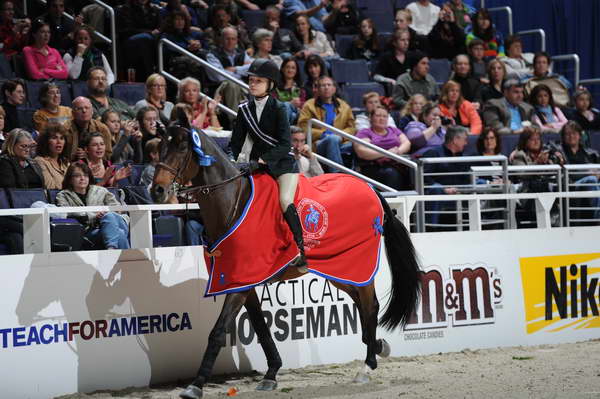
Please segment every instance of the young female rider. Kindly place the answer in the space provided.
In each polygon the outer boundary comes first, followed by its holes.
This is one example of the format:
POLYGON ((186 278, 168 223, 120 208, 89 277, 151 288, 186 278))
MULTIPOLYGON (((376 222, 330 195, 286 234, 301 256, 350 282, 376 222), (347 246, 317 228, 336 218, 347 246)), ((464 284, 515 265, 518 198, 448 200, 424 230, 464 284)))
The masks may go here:
POLYGON ((253 98, 246 102, 239 105, 237 119, 231 140, 231 146, 234 158, 239 162, 249 163, 251 170, 256 169, 260 163, 264 165, 269 173, 277 180, 280 196, 280 204, 284 217, 292 232, 297 245, 300 251, 300 255, 291 265, 298 267, 306 266, 301 223, 293 202, 298 182, 298 175, 295 171, 295 158, 290 154, 291 148, 291 138, 289 122, 285 105, 268 94, 275 88, 280 76, 279 69, 273 61, 266 59, 257 59, 251 65, 248 71, 249 79, 249 90, 253 98))

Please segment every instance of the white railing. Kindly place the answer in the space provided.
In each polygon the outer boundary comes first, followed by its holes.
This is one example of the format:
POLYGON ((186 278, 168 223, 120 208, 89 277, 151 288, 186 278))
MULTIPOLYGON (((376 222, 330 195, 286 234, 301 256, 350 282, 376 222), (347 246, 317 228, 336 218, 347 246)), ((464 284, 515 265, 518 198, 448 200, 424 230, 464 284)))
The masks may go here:
POLYGON ((580 59, 578 55, 576 54, 566 54, 564 55, 556 55, 551 57, 552 61, 573 61, 574 65, 574 85, 575 89, 579 85, 580 81, 580 59))
POLYGON ((544 30, 542 29, 532 29, 530 30, 526 30, 517 32, 517 35, 521 36, 530 35, 539 35, 540 41, 540 45, 541 51, 545 52, 546 50, 546 34, 544 30))
POLYGON ((513 35, 513 15, 511 7, 506 6, 504 7, 498 7, 490 8, 487 10, 491 13, 498 12, 506 12, 508 25, 509 35, 513 35))

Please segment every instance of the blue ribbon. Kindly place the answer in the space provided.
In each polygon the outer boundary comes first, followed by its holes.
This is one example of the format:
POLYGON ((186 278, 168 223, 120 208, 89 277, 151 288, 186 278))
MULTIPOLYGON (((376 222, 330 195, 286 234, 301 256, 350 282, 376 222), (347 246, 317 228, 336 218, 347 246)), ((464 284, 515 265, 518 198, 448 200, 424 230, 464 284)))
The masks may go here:
POLYGON ((205 154, 202 149, 201 142, 198 132, 195 128, 191 130, 193 145, 193 151, 197 154, 198 158, 197 163, 201 166, 210 166, 214 162, 216 162, 216 160, 213 156, 205 154))
POLYGON ((373 224, 372 226, 375 231, 375 235, 380 234, 381 236, 384 232, 384 229, 382 223, 381 224, 381 219, 378 215, 374 220, 373 224))

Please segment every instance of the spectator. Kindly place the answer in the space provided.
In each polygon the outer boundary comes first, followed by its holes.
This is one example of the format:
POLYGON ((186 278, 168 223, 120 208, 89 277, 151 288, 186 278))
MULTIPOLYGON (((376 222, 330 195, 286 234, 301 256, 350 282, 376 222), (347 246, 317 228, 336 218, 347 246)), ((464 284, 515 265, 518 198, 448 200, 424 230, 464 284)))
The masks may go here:
POLYGON ((328 14, 325 9, 329 2, 329 0, 284 0, 283 6, 284 4, 283 12, 285 17, 290 20, 295 20, 299 16, 306 16, 309 20, 310 25, 320 32, 325 32, 325 28, 323 21, 328 14))
POLYGON ((439 19, 428 35, 429 47, 429 53, 432 58, 445 58, 451 60, 459 54, 466 52, 465 40, 465 36, 464 32, 456 23, 454 15, 450 8, 446 3, 443 7, 439 15, 439 19))
POLYGON ((111 143, 113 151, 110 159, 112 163, 119 164, 130 162, 137 164, 142 163, 142 146, 141 142, 142 136, 137 121, 130 120, 128 121, 122 121, 119 112, 112 110, 107 110, 102 115, 101 120, 108 128, 111 134, 111 143))
POLYGON ((411 122, 416 121, 420 121, 422 113, 422 110, 427 101, 423 95, 419 94, 416 94, 411 96, 401 112, 401 118, 399 122, 398 127, 400 130, 404 131, 407 125, 411 122))
POLYGON ((167 125, 174 106, 173 102, 167 101, 166 90, 167 86, 165 78, 161 74, 154 73, 148 77, 145 84, 146 90, 146 94, 145 99, 140 100, 135 104, 134 111, 136 113, 143 107, 152 106, 158 110, 161 122, 165 125, 167 125))
POLYGON ((286 106, 290 124, 293 124, 297 121, 300 110, 306 100, 306 93, 302 85, 299 66, 297 62, 294 58, 289 58, 282 62, 280 70, 280 80, 273 95, 286 106))
POLYGON ((147 106, 149 107, 144 107, 139 110, 136 117, 141 133, 142 137, 141 138, 142 146, 145 147, 145 144, 150 140, 158 137, 159 131, 159 126, 157 122, 159 121, 158 112, 153 106, 147 106))
POLYGON ((409 31, 405 30, 395 30, 393 37, 393 50, 384 53, 378 60, 373 79, 376 81, 381 83, 395 85, 397 78, 409 70, 409 56, 408 52, 411 35, 409 31))
POLYGON ((462 54, 457 56, 453 59, 452 66, 453 73, 450 79, 460 84, 462 97, 472 103, 476 110, 479 109, 481 101, 481 84, 478 79, 471 76, 471 68, 468 56, 462 54))
POLYGON ((302 50, 302 45, 291 31, 281 27, 280 19, 281 11, 276 6, 270 6, 266 8, 264 28, 274 32, 273 41, 272 53, 280 56, 284 59, 296 54, 302 50))
POLYGON ((305 58, 312 54, 316 54, 323 58, 329 58, 334 57, 335 53, 325 34, 325 33, 315 30, 311 26, 307 17, 303 15, 296 16, 294 32, 297 38, 303 46, 302 56, 305 58))
MULTIPOLYGON (((357 132, 364 129, 369 129, 372 127, 371 122, 371 115, 374 110, 378 107, 382 106, 381 101, 380 95, 376 92, 368 92, 362 96, 363 104, 365 108, 365 112, 358 115, 357 114, 355 123, 357 132)), ((394 119, 388 114, 388 118, 386 126, 397 128, 394 119)))
POLYGON ((156 57, 155 40, 159 36, 160 19, 158 9, 152 6, 149 0, 127 0, 125 4, 121 5, 116 8, 116 25, 118 30, 117 35, 119 39, 123 63, 126 68, 131 68, 135 69, 137 79, 145 80, 152 72, 154 67, 156 57))
MULTIPOLYGON (((337 90, 336 85, 332 78, 325 76, 318 79, 318 95, 316 99, 313 98, 306 101, 300 113, 298 124, 306 132, 309 119, 315 118, 344 131, 349 134, 355 134, 355 121, 350 106, 336 95, 337 90)), ((312 126, 312 137, 313 141, 316 145, 317 153, 339 164, 343 164, 342 153, 349 153, 352 144, 333 132, 317 126, 312 126)), ((331 172, 338 171, 334 167, 331 172)))
POLYGON ((419 121, 409 122, 405 129, 405 133, 411 142, 411 157, 418 158, 430 149, 443 144, 446 131, 442 124, 441 113, 439 108, 436 103, 428 102, 423 107, 419 121))
POLYGON ((567 120, 561 110, 556 105, 554 101, 552 92, 549 87, 544 84, 536 85, 530 95, 530 102, 534 107, 534 115, 532 121, 536 124, 542 127, 542 131, 545 133, 558 133, 567 121, 567 120))
POLYGON ((0 22, 0 54, 2 54, 8 58, 20 52, 27 45, 28 35, 31 28, 31 21, 27 18, 19 19, 15 19, 15 8, 13 0, 4 0, 1 5, 0 22))
MULTIPOLYGON (((211 126, 218 128, 221 127, 215 111, 216 111, 217 104, 220 100, 218 96, 213 100, 209 101, 205 96, 200 101, 200 82, 193 78, 185 78, 179 82, 177 97, 178 102, 190 105, 192 110, 192 114, 191 125, 192 125, 200 129, 205 129, 211 126)), ((171 113, 172 116, 174 109, 171 113)))
POLYGON ((314 177, 323 174, 324 172, 321 166, 311 148, 306 142, 306 134, 303 130, 296 126, 291 126, 291 138, 293 153, 297 163, 299 172, 308 177, 314 177))
POLYGON ((496 31, 492 23, 488 9, 482 8, 477 11, 473 17, 474 21, 471 32, 468 33, 466 37, 466 43, 468 46, 472 40, 479 39, 483 41, 484 53, 484 57, 503 57, 505 54, 505 49, 502 41, 502 37, 500 33, 496 31))
POLYGON ((254 59, 267 59, 271 60, 276 64, 279 69, 283 61, 281 57, 276 55, 272 55, 271 53, 273 41, 273 32, 263 28, 260 28, 255 31, 253 35, 254 51, 254 59))
POLYGON ((472 23, 471 19, 471 15, 475 14, 475 9, 471 6, 465 3, 461 0, 451 0, 443 4, 446 6, 453 12, 457 25, 463 30, 472 23))
POLYGON ((490 79, 487 79, 487 64, 484 58, 484 50, 483 41, 479 39, 474 39, 469 42, 468 47, 468 52, 471 69, 471 74, 473 78, 478 79, 481 84, 488 84, 490 79))
POLYGON ((541 165, 561 163, 556 155, 547 150, 544 150, 541 137, 541 131, 536 127, 525 127, 520 134, 517 148, 509 155, 509 162, 514 165, 541 165))
POLYGON ((435 100, 440 93, 435 80, 429 73, 429 58, 425 53, 419 52, 413 52, 409 61, 410 71, 408 71, 398 77, 393 92, 393 102, 398 108, 402 108, 410 97, 415 94, 422 94, 428 100, 435 100))
POLYGON ((512 35, 507 38, 505 42, 506 56, 498 58, 506 65, 506 71, 508 75, 517 75, 520 80, 529 76, 533 73, 533 55, 529 53, 524 54, 522 51, 522 43, 520 37, 516 35, 512 35))
POLYGON ((593 99, 589 91, 584 88, 580 88, 575 93, 573 97, 573 101, 575 108, 570 118, 578 123, 584 131, 595 130, 600 130, 600 112, 593 108, 593 99))
POLYGON ((537 52, 534 57, 534 68, 532 77, 524 79, 525 87, 525 94, 529 97, 536 85, 545 84, 552 92, 555 103, 559 106, 563 107, 568 105, 570 97, 569 92, 572 86, 570 82, 561 75, 550 73, 550 68, 551 60, 549 55, 544 52, 537 52))
POLYGON ((106 71, 101 67, 93 67, 88 71, 87 86, 90 100, 93 107, 93 118, 98 119, 106 110, 114 110, 120 113, 123 119, 127 120, 135 118, 135 113, 131 107, 123 101, 109 96, 108 95, 109 86, 106 71))
MULTIPOLYGON (((202 34, 192 29, 189 19, 185 13, 181 11, 173 11, 164 19, 164 23, 161 27, 161 37, 169 40, 181 47, 196 55, 204 58, 205 54, 202 50, 202 34)), ((178 53, 172 50, 165 49, 166 53, 167 53, 165 57, 172 60, 169 62, 178 62, 180 59, 178 53)))
POLYGON ((64 54, 63 60, 67 68, 70 79, 77 80, 84 80, 88 75, 89 70, 93 67, 102 67, 107 75, 107 82, 110 87, 115 81, 115 76, 107 59, 103 53, 93 45, 92 34, 91 28, 83 26, 75 30, 74 35, 75 45, 64 54))
POLYGON ((489 83, 483 85, 481 89, 481 93, 482 103, 486 103, 488 101, 492 99, 501 99, 504 95, 502 91, 502 87, 504 80, 506 76, 506 69, 505 64, 495 58, 494 60, 490 61, 487 67, 487 74, 489 83))
POLYGON ((38 138, 37 153, 35 160, 41 169, 44 180, 44 189, 61 189, 66 171, 70 164, 69 158, 66 153, 66 140, 67 132, 64 126, 60 124, 51 122, 46 125, 38 138))
POLYGON ((36 111, 33 116, 34 127, 38 132, 42 132, 48 123, 57 123, 63 125, 72 119, 72 112, 71 107, 61 106, 61 93, 59 87, 53 83, 45 83, 39 91, 39 100, 42 106, 42 108, 36 111))
POLYGON ((167 0, 166 5, 160 9, 159 15, 161 20, 165 20, 170 18, 174 13, 180 13, 184 18, 186 25, 188 25, 188 34, 190 30, 191 31, 197 33, 203 32, 198 26, 199 22, 198 17, 195 10, 182 3, 182 0, 167 0))
POLYGON ((237 24, 230 9, 226 5, 218 4, 211 8, 210 15, 211 26, 204 31, 204 37, 210 47, 219 47, 221 42, 226 39, 223 36, 227 28, 234 30, 236 33, 237 40, 235 44, 237 48, 239 43, 241 47, 239 50, 251 49, 251 42, 245 29, 237 24))
POLYGON ((106 154, 106 145, 102 134, 96 132, 92 132, 83 138, 81 145, 86 153, 86 157, 82 161, 89 166, 94 177, 94 184, 104 187, 114 187, 118 181, 131 175, 131 166, 127 166, 119 169, 108 160, 106 154))
POLYGON ((501 134, 520 134, 526 126, 530 126, 533 119, 534 111, 533 107, 523 101, 523 85, 517 80, 512 78, 506 80, 503 85, 504 98, 500 99, 493 99, 486 102, 483 111, 484 126, 496 129, 501 134))
POLYGON ((360 26, 360 30, 357 36, 353 39, 350 56, 351 59, 365 59, 369 61, 377 59, 380 53, 380 48, 377 30, 375 27, 372 19, 366 18, 361 21, 360 26))
POLYGON ((155 138, 146 142, 144 149, 144 157, 147 161, 141 175, 139 184, 148 187, 152 185, 156 165, 160 162, 160 148, 161 138, 155 138))
POLYGON ((333 37, 338 34, 348 35, 357 33, 359 22, 358 14, 353 5, 349 4, 349 0, 331 0, 331 10, 323 22, 327 33, 333 37))
POLYGON ((71 160, 80 160, 86 157, 86 153, 80 144, 83 138, 90 133, 97 132, 101 133, 106 144, 105 150, 108 160, 112 154, 111 134, 106 125, 99 121, 92 118, 93 112, 92 104, 88 98, 79 96, 72 103, 73 115, 73 119, 65 125, 68 131, 67 140, 67 154, 71 160))
MULTIPOLYGON (((95 180, 92 172, 86 164, 77 162, 70 165, 66 173, 63 185, 63 190, 58 193, 56 199, 57 205, 69 207, 80 206, 117 206, 122 205, 111 192, 105 188, 89 183, 95 180)), ((85 227, 85 237, 98 247, 109 249, 130 249, 128 238, 129 232, 129 219, 127 215, 114 212, 82 212, 80 213, 70 213, 69 217, 77 218, 85 227)))
POLYGON ((412 22, 412 16, 409 10, 403 9, 399 9, 396 13, 394 23, 394 36, 392 39, 392 46, 388 45, 388 50, 393 46, 396 39, 396 33, 400 31, 408 31, 410 40, 408 49, 412 51, 417 50, 424 50, 427 44, 427 37, 423 35, 419 35, 415 30, 411 28, 412 22))
MULTIPOLYGON (((377 146, 397 155, 408 154, 411 144, 408 138, 398 129, 389 125, 388 122, 390 117, 386 108, 380 105, 370 111, 371 128, 363 129, 357 132, 357 137, 362 139, 366 142, 377 146)), ((361 144, 354 143, 354 150, 360 160, 359 163, 362 173, 369 177, 397 190, 401 190, 406 187, 408 182, 405 175, 403 166, 393 159, 388 158, 384 155, 361 144)))
MULTIPOLYGON (((469 171, 470 165, 463 162, 446 162, 442 163, 433 163, 425 164, 424 168, 425 180, 425 192, 430 195, 452 195, 459 194, 462 186, 469 184, 469 171)), ((444 138, 443 144, 434 147, 427 151, 422 157, 426 158, 457 157, 461 157, 468 142, 467 138, 468 132, 464 127, 456 126, 450 126, 444 138)), ((455 202, 438 201, 426 202, 426 210, 429 211, 426 217, 427 223, 438 225, 440 220, 440 212, 442 205, 449 210, 455 210, 455 202)))
POLYGON ((73 39, 73 32, 76 28, 80 27, 83 21, 83 17, 81 15, 77 15, 74 21, 64 16, 63 14, 65 10, 65 0, 48 0, 46 4, 46 13, 38 18, 47 23, 50 28, 50 39, 49 46, 56 49, 62 54, 71 46, 73 39))
POLYGON ((31 151, 36 145, 31 136, 26 130, 17 128, 11 131, 2 148, 2 155, 0 155, 0 188, 43 188, 45 184, 43 174, 41 169, 37 162, 31 158, 31 151))
POLYGON ((58 51, 48 45, 50 38, 50 28, 48 24, 41 20, 35 20, 31 29, 32 38, 31 45, 27 46, 23 48, 23 56, 26 70, 28 77, 33 80, 54 78, 55 79, 67 79, 68 75, 68 71, 58 51))
POLYGON ((482 129, 482 123, 476 108, 473 104, 464 98, 461 93, 461 85, 452 80, 445 83, 442 88, 439 108, 443 116, 452 120, 453 124, 465 127, 470 131, 470 134, 479 135, 482 129))
POLYGON ((0 149, 4 143, 6 139, 7 133, 6 134, 4 128, 5 126, 5 122, 6 114, 2 106, 0 106, 0 149))
POLYGON ((440 8, 429 1, 431 0, 418 0, 409 4, 406 8, 411 13, 412 21, 411 27, 420 35, 428 35, 439 20, 440 8))
POLYGON ((2 106, 5 112, 5 118, 4 131, 9 132, 15 128, 20 128, 24 125, 20 118, 17 108, 25 103, 26 95, 24 81, 20 79, 13 79, 5 82, 2 86, 2 91, 4 99, 2 106))
POLYGON ((306 59, 304 67, 307 80, 304 85, 304 90, 305 88, 307 98, 313 98, 317 96, 317 90, 315 88, 319 79, 320 78, 328 75, 327 67, 326 67, 325 63, 321 57, 315 54, 312 54, 306 59))
POLYGON ((485 128, 478 138, 476 143, 477 153, 476 155, 483 156, 492 156, 500 154, 502 148, 501 135, 497 131, 492 128, 485 128))

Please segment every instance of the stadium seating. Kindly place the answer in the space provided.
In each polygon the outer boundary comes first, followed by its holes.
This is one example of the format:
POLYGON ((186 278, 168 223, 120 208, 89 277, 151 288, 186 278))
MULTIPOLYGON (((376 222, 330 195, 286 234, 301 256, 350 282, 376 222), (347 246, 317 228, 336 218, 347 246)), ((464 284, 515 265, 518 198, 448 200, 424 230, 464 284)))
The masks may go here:
POLYGON ((9 200, 13 208, 29 208, 34 202, 39 201, 47 202, 48 201, 45 190, 41 188, 35 189, 26 189, 8 188, 7 191, 9 200))
POLYGON ((242 13, 242 18, 246 24, 246 28, 249 32, 253 31, 258 28, 263 26, 265 20, 265 16, 266 12, 263 10, 242 10, 241 15, 242 13))
MULTIPOLYGON (((361 11, 365 18, 371 18, 374 24, 377 28, 378 32, 393 32, 394 28, 393 10, 389 11, 381 11, 379 10, 373 11, 370 9, 361 11)), ((373 1, 368 4, 381 3, 385 3, 385 1, 373 1)))
POLYGON ((331 60, 332 77, 338 84, 343 83, 367 83, 369 80, 369 74, 366 60, 331 60))
POLYGON ((449 60, 445 59, 430 59, 429 63, 430 67, 429 74, 432 75, 438 84, 442 84, 446 82, 449 78, 451 73, 451 65, 449 60))
POLYGON ((119 99, 125 102, 131 106, 135 105, 138 101, 145 98, 145 84, 141 83, 116 83, 111 86, 112 92, 112 97, 119 99))
POLYGON ((82 96, 87 97, 89 94, 86 81, 78 80, 76 80, 71 82, 72 94, 72 98, 74 99, 80 96, 82 96))
POLYGON ((335 49, 338 54, 343 58, 350 58, 350 54, 354 37, 354 35, 345 35, 339 34, 335 36, 335 49))
POLYGON ((383 87, 379 83, 373 82, 368 83, 358 83, 348 84, 344 85, 342 93, 346 100, 352 108, 363 108, 363 103, 362 96, 368 92, 374 91, 378 93, 382 96, 386 95, 383 87))

